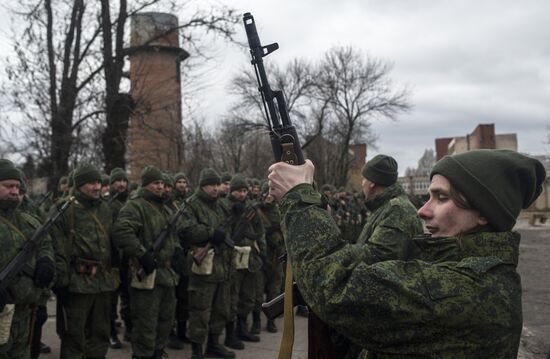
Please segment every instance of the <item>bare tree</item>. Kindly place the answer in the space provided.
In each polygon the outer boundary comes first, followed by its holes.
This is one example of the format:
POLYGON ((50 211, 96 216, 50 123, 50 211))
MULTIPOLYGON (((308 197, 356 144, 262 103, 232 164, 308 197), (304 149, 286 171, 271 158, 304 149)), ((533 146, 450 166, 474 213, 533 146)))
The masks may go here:
POLYGON ((436 161, 435 158, 435 154, 433 149, 426 149, 418 162, 418 166, 415 168, 408 167, 405 172, 405 176, 429 176, 430 172, 436 161))
POLYGON ((409 110, 411 106, 408 102, 408 90, 403 88, 396 88, 388 76, 392 68, 390 64, 379 59, 363 55, 352 47, 336 47, 329 50, 319 64, 315 78, 317 83, 315 97, 320 101, 329 103, 330 121, 328 139, 337 145, 337 158, 334 162, 336 178, 333 183, 338 186, 345 185, 348 179, 348 171, 352 162, 349 150, 349 146, 354 142, 361 143, 372 141, 372 131, 371 126, 373 121, 382 118, 395 119, 398 113, 409 110))

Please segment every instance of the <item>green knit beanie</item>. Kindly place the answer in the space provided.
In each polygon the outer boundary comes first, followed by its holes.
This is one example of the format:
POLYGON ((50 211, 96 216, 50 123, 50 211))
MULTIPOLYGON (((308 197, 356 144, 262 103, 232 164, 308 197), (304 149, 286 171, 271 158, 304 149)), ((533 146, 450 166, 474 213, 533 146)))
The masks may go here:
POLYGON ((20 173, 20 193, 27 193, 27 187, 26 183, 27 181, 26 176, 23 171, 18 169, 18 170, 20 173))
POLYGON ((151 165, 143 168, 140 175, 141 181, 141 186, 144 187, 151 183, 152 182, 162 180, 160 181, 164 181, 163 173, 156 167, 151 165))
POLYGON ((0 159, 0 181, 13 179, 22 182, 21 175, 21 173, 10 160, 4 159, 0 159))
POLYGON ((540 161, 509 150, 477 150, 452 156, 446 156, 436 163, 431 171, 430 178, 437 174, 443 175, 470 203, 489 223, 492 227, 499 231, 508 231, 512 229, 521 210, 529 207, 536 199, 542 190, 542 185, 546 176, 546 171, 540 161))
POLYGON ((126 173, 123 168, 118 167, 116 167, 112 169, 110 173, 109 182, 111 184, 117 181, 122 180, 128 181, 128 178, 126 173))
POLYGON ((73 175, 74 187, 78 188, 84 184, 97 181, 102 182, 101 174, 97 168, 93 165, 89 164, 83 164, 74 170, 73 175))
POLYGON ((248 185, 245 177, 239 174, 237 174, 232 177, 230 184, 230 192, 244 188, 248 189, 248 185))
POLYGON ((101 181, 102 186, 108 186, 110 183, 110 177, 108 175, 104 174, 102 174, 101 177, 102 178, 101 181))
POLYGON ((231 181, 232 177, 232 175, 228 172, 226 171, 221 174, 221 182, 226 182, 231 181))
POLYGON ((215 184, 218 185, 221 183, 221 179, 217 171, 212 168, 206 168, 201 171, 200 174, 199 184, 201 187, 207 185, 211 185, 215 184))
POLYGON ((189 183, 188 179, 184 172, 178 172, 180 173, 176 173, 174 177, 174 182, 176 182, 180 179, 185 179, 187 183, 189 183))
POLYGON ((398 176, 398 167, 397 163, 394 158, 386 155, 378 155, 374 157, 363 166, 362 173, 363 177, 376 184, 385 186, 389 186, 393 185, 396 181, 398 176))
POLYGON ((174 181, 171 175, 167 173, 163 173, 163 177, 165 184, 165 186, 174 187, 174 181))

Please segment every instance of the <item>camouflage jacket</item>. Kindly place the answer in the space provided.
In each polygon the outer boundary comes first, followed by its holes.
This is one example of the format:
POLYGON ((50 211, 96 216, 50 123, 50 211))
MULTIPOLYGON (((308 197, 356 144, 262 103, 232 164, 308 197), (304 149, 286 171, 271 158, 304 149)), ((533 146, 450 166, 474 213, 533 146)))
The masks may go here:
POLYGON ((396 183, 385 190, 373 198, 366 201, 367 208, 371 211, 366 223, 363 228, 356 243, 361 244, 369 243, 366 249, 379 261, 394 259, 401 259, 404 257, 406 248, 409 240, 415 235, 423 232, 422 224, 416 212, 416 210, 404 192, 400 184, 396 183))
MULTIPOLYGON (((215 229, 226 221, 228 214, 218 199, 219 198, 212 198, 199 187, 195 192, 188 200, 187 207, 183 215, 181 229, 179 233, 188 246, 195 249, 205 246, 213 235, 215 229)), ((232 258, 232 253, 233 251, 224 244, 214 248, 215 251, 212 275, 198 275, 190 272, 191 276, 199 277, 202 280, 210 282, 219 282, 227 280, 233 271, 232 258)), ((193 251, 190 251, 188 261, 190 266, 193 262, 191 258, 193 251)), ((226 235, 229 239, 229 230, 226 235)))
MULTIPOLYGON (((232 221, 230 225, 230 237, 234 239, 235 245, 240 246, 250 246, 251 248, 248 271, 252 272, 258 272, 262 267, 263 261, 266 257, 266 253, 265 230, 257 208, 256 209, 253 200, 246 200, 243 204, 246 208, 244 212, 232 221), (245 227, 240 238, 233 238, 241 225, 245 227), (254 210, 252 217, 248 222, 248 224, 245 223, 246 220, 245 215, 252 209, 254 210)), ((230 212, 233 205, 237 201, 230 193, 224 200, 223 198, 225 208, 227 208, 230 212)))
MULTIPOLYGON (((131 263, 137 270, 138 264, 137 259, 152 249, 156 238, 166 226, 172 213, 170 209, 162 204, 162 200, 146 189, 140 188, 120 210, 113 229, 113 241, 122 254, 131 259, 131 263)), ((178 284, 179 277, 172 267, 172 260, 175 250, 180 247, 174 230, 163 244, 160 250, 155 256, 158 266, 155 281, 155 285, 172 287, 178 284)))
POLYGON ((520 277, 516 271, 518 260, 520 235, 514 232, 470 234, 457 238, 432 238, 426 235, 417 236, 412 242, 406 261, 390 261, 377 262, 375 257, 361 245, 348 244, 341 239, 336 225, 323 208, 319 208, 320 196, 310 185, 303 184, 292 189, 282 201, 283 229, 296 281, 305 300, 321 319, 357 344, 368 349, 372 358, 516 358, 522 326, 520 277))
POLYGON ((259 209, 259 214, 266 232, 265 238, 266 240, 266 258, 271 263, 277 263, 279 257, 285 253, 285 246, 283 237, 280 226, 280 216, 278 204, 273 203, 271 204, 262 204, 259 209))
MULTIPOLYGON (((0 210, 0 248, 2 248, 0 256, 0 269, 4 269, 7 264, 16 256, 24 242, 31 237, 40 224, 36 218, 19 210, 0 210)), ((35 304, 40 303, 44 290, 35 286, 32 278, 22 274, 9 289, 12 294, 16 304, 35 304)), ((51 238, 48 236, 41 240, 29 263, 31 270, 34 271, 35 264, 37 259, 43 257, 49 257, 53 262, 54 256, 51 238)))
POLYGON ((103 199, 91 200, 75 188, 73 192, 76 199, 58 220, 53 227, 52 234, 54 246, 57 277, 55 286, 62 287, 68 286, 69 291, 77 293, 97 293, 115 290, 118 283, 115 273, 112 268, 111 259, 111 243, 110 234, 112 223, 112 218, 109 206, 103 199))
POLYGON ((111 209, 113 220, 114 222, 116 219, 120 211, 128 199, 128 192, 122 192, 118 195, 116 190, 110 189, 110 194, 107 198, 107 202, 108 202, 111 209))

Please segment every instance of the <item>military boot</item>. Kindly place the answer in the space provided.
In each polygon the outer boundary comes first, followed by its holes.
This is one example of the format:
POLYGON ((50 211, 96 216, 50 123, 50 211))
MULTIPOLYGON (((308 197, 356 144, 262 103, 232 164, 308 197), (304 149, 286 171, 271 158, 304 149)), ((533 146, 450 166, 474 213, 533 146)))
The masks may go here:
POLYGON ((204 359, 203 353, 202 350, 202 345, 198 343, 191 343, 192 345, 192 352, 191 359, 204 359))
POLYGON ((258 342, 260 341, 260 337, 255 335, 250 334, 247 328, 246 319, 246 317, 239 316, 237 322, 237 337, 243 341, 254 342, 258 342))
POLYGON ((266 327, 267 331, 271 333, 276 333, 278 330, 275 324, 275 321, 273 320, 268 319, 266 327))
POLYGON ((260 334, 261 330, 261 321, 260 312, 258 311, 253 311, 253 320, 252 325, 250 331, 251 334, 260 334))
POLYGON ((245 348, 244 343, 240 340, 238 338, 235 333, 234 328, 235 330, 235 322, 231 321, 233 322, 230 322, 226 323, 226 332, 224 344, 225 346, 233 349, 242 350, 245 348))
POLYGON ((184 343, 190 343, 190 342, 186 335, 187 323, 187 321, 178 321, 177 324, 177 336, 180 341, 184 343))
POLYGON ((223 345, 219 344, 219 335, 209 334, 206 348, 205 353, 205 357, 224 358, 235 358, 235 353, 226 349, 223 345))
POLYGON ((182 350, 184 347, 184 343, 180 340, 178 334, 177 336, 175 330, 172 330, 172 331, 169 336, 167 346, 168 348, 176 350, 182 350))

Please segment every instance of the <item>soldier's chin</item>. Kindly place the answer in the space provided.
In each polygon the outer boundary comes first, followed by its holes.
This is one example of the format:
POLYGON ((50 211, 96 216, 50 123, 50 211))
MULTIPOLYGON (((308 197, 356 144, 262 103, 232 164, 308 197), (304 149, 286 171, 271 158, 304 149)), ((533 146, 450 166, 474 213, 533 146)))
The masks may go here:
POLYGON ((19 203, 18 199, 2 199, 4 200, 0 200, 0 209, 15 209, 19 204, 19 203))

